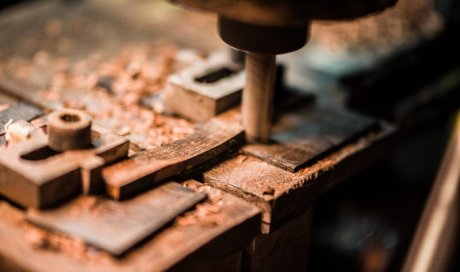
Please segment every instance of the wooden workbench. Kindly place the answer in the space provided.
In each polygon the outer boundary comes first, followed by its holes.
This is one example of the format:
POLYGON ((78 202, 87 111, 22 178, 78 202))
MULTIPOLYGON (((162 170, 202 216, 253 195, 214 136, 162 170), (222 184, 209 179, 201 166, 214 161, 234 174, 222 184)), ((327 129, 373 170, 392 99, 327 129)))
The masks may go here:
MULTIPOLYGON (((191 174, 197 181, 180 181, 184 186, 199 191, 205 191, 210 198, 204 202, 210 210, 214 210, 215 222, 209 222, 198 206, 187 214, 178 216, 173 222, 154 234, 122 256, 116 257, 84 243, 80 239, 54 231, 45 230, 32 225, 25 220, 26 211, 4 200, 0 204, 0 264, 8 269, 34 271, 158 271, 170 269, 184 270, 235 271, 246 269, 253 271, 299 271, 305 268, 308 245, 309 225, 315 201, 320 195, 383 156, 392 142, 395 130, 386 123, 377 122, 344 142, 327 149, 326 153, 300 164, 291 171, 268 162, 263 158, 251 155, 243 149, 236 153, 223 155, 216 160, 195 166, 191 174), (220 201, 212 202, 219 195, 220 201)), ((207 24, 192 16, 181 22, 172 22, 165 19, 149 20, 151 13, 141 11, 140 7, 133 7, 123 1, 87 1, 82 6, 70 7, 56 2, 28 4, 0 17, 0 29, 11 29, 5 36, 0 35, 0 44, 7 40, 10 46, 0 48, 0 60, 6 63, 19 56, 25 64, 37 62, 37 51, 46 51, 53 57, 72 56, 69 61, 73 63, 96 52, 104 52, 98 61, 102 63, 123 48, 129 42, 145 43, 155 38, 169 39, 192 48, 215 49, 220 45, 207 34, 188 33, 187 29, 171 34, 170 28, 181 29, 185 22, 212 25, 212 19, 204 19, 207 24), (78 30, 77 34, 62 38, 61 43, 81 46, 59 47, 51 23, 50 37, 40 38, 40 34, 51 18, 63 23, 62 29, 78 30), (84 31, 66 25, 65 20, 69 16, 84 21, 84 31), (29 37, 32 43, 25 43, 14 34, 23 30, 21 37, 29 37)), ((11 104, 18 98, 48 111, 61 107, 64 103, 46 98, 47 87, 52 75, 45 74, 26 81, 6 66, 0 76, 0 90, 15 97, 6 99, 4 103, 11 104)), ((76 209, 83 209, 73 200, 65 204, 76 209)), ((82 90, 67 90, 78 96, 82 90)), ((172 14, 185 14, 173 9, 172 14)), ((303 123, 304 115, 296 114, 303 123)), ((131 153, 137 153, 139 148, 132 148, 131 153)), ((316 107, 315 102, 305 107, 316 107)), ((166 181, 179 179, 175 176, 166 181)))

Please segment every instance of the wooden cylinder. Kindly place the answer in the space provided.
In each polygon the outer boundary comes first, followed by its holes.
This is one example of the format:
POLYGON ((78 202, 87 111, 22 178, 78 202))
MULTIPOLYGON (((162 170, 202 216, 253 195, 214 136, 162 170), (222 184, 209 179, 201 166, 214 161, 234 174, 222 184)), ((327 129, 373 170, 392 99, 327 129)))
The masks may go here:
POLYGON ((49 147, 56 151, 62 152, 68 150, 83 149, 89 147, 91 144, 91 117, 83 112, 76 110, 66 109, 53 112, 48 116, 48 143, 49 147))
POLYGON ((246 81, 242 97, 242 119, 246 135, 247 142, 256 142, 267 143, 270 138, 270 131, 273 101, 276 67, 276 55, 269 55, 250 53, 246 53, 246 81))

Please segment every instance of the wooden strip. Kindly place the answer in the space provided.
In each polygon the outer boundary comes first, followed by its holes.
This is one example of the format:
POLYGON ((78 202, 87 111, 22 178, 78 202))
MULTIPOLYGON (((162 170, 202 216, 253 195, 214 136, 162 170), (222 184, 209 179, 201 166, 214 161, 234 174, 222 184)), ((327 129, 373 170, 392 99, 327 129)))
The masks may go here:
POLYGON ((315 105, 303 109, 302 111, 293 113, 287 113, 278 120, 278 125, 275 126, 271 144, 254 144, 243 147, 243 152, 256 157, 276 166, 289 171, 294 172, 309 164, 320 157, 325 155, 351 141, 364 134, 377 125, 376 120, 368 117, 363 116, 335 107, 322 107, 315 105))
POLYGON ((208 199, 195 209, 176 219, 174 224, 164 229, 149 240, 130 251, 121 258, 116 258, 104 252, 83 244, 77 240, 51 232, 46 232, 24 222, 22 211, 0 200, 0 253, 0 270, 6 262, 18 270, 32 271, 37 272, 58 271, 79 272, 83 271, 94 272, 129 272, 178 270, 187 271, 204 271, 200 268, 214 261, 228 256, 247 245, 258 232, 260 227, 260 212, 258 208, 232 195, 194 181, 187 181, 184 185, 188 188, 208 194, 208 199))
POLYGON ((43 212, 32 210, 27 215, 27 220, 39 226, 83 239, 87 243, 104 250, 116 256, 120 256, 135 245, 170 222, 177 216, 190 209, 198 203, 206 198, 206 194, 185 188, 177 183, 168 183, 161 186, 128 201, 119 202, 98 197, 81 197, 72 202, 57 209, 43 212))
POLYGON ((12 105, 6 109, 0 112, 0 135, 4 134, 5 130, 4 125, 11 120, 15 121, 20 120, 30 121, 35 118, 39 117, 39 116, 44 114, 44 112, 38 108, 25 103, 18 103, 12 105))
POLYGON ((363 169, 386 154, 392 146, 395 133, 395 129, 387 125, 383 125, 377 132, 372 132, 341 148, 308 166, 294 173, 287 171, 256 158, 245 155, 239 155, 223 162, 204 173, 203 178, 205 182, 213 186, 233 193, 259 206, 263 211, 262 217, 263 221, 263 231, 268 233, 281 226, 286 222, 311 208, 317 197, 323 192, 343 181, 351 175, 363 169))
POLYGON ((213 119, 207 123, 195 133, 184 139, 163 146, 152 150, 143 152, 129 159, 108 167, 103 170, 103 175, 109 195, 116 199, 123 199, 138 193, 147 188, 160 181, 191 169, 239 145, 243 142, 243 129, 238 120, 240 114, 236 111, 231 111, 213 119))

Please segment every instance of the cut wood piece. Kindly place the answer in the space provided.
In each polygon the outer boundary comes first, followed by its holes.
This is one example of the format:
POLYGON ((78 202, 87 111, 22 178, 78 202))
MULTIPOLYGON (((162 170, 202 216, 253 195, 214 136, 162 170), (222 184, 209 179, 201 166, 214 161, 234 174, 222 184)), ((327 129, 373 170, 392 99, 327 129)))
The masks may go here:
POLYGON ((152 150, 139 153, 131 158, 103 169, 103 177, 107 187, 107 191, 109 195, 116 199, 123 199, 132 196, 165 179, 182 173, 191 169, 231 149, 235 148, 243 143, 243 129, 239 121, 239 111, 233 110, 212 119, 190 136, 152 150))
POLYGON ((9 106, 9 107, 2 111, 0 111, 0 135, 5 134, 5 125, 11 120, 15 121, 20 120, 30 121, 44 114, 44 112, 38 108, 25 103, 18 103, 9 106))
POLYGON ((80 238, 89 244, 106 251, 116 256, 122 255, 135 245, 160 229, 179 215, 193 207, 206 198, 206 194, 185 188, 179 184, 171 182, 154 189, 128 201, 120 202, 99 197, 81 197, 54 210, 40 212, 35 210, 29 211, 27 215, 28 221, 44 228, 67 234, 73 237, 80 238))
POLYGON ((307 165, 312 163, 315 159, 322 157, 341 146, 354 140, 359 136, 364 134, 377 127, 377 121, 372 118, 353 113, 344 109, 333 107, 318 106, 317 104, 313 104, 307 107, 304 107, 301 111, 288 113, 284 114, 273 128, 272 143, 268 144, 254 144, 248 145, 243 148, 243 153, 254 156, 276 166, 289 171, 294 172, 307 165))
POLYGON ((0 150, 0 194, 23 206, 37 208, 47 208, 82 192, 82 187, 86 193, 90 193, 89 188, 100 188, 102 184, 100 175, 94 174, 103 165, 127 156, 129 142, 124 138, 94 124, 92 128, 92 147, 87 149, 68 151, 61 153, 56 153, 49 148, 47 138, 42 133, 28 140, 0 150))
MULTIPOLYGON (((237 197, 206 185, 193 181, 186 181, 184 186, 193 190, 206 193, 209 198, 195 208, 177 219, 173 224, 163 229, 151 238, 126 253, 121 259, 82 243, 80 239, 74 239, 55 232, 46 231, 26 223, 22 211, 0 200, 0 263, 0 269, 6 263, 18 270, 41 272, 53 270, 58 271, 79 272, 83 271, 92 272, 170 271, 201 271, 211 263, 232 255, 242 248, 248 245, 257 234, 260 227, 260 210, 256 207, 237 197)), ((69 204, 76 209, 67 211, 77 213, 81 212, 82 207, 69 204)), ((115 213, 118 211, 110 209, 103 213, 115 213)), ((118 220, 112 224, 124 224, 118 220)), ((143 211, 135 215, 142 217, 143 211)), ((96 210, 99 203, 92 205, 96 210)))
POLYGON ((234 64, 226 54, 221 53, 213 55, 203 62, 174 74, 169 77, 167 87, 165 88, 164 97, 165 105, 171 110, 191 120, 203 122, 237 105, 241 102, 241 96, 245 77, 242 68, 234 64))
POLYGON ((223 162, 203 174, 204 181, 213 186, 233 193, 259 206, 263 211, 262 217, 263 221, 263 232, 268 233, 281 226, 286 222, 310 209, 318 196, 325 191, 341 182, 351 175, 365 168, 373 162, 387 154, 393 143, 394 128, 383 124, 378 130, 369 133, 316 161, 307 167, 301 169, 295 173, 281 169, 259 159, 245 155, 239 155, 223 162))
POLYGON ((269 235, 262 234, 257 236, 245 251, 243 263, 246 264, 242 271, 272 272, 273 271, 288 271, 292 272, 297 271, 308 271, 309 252, 311 225, 313 210, 312 208, 304 214, 288 222, 273 233, 269 235))

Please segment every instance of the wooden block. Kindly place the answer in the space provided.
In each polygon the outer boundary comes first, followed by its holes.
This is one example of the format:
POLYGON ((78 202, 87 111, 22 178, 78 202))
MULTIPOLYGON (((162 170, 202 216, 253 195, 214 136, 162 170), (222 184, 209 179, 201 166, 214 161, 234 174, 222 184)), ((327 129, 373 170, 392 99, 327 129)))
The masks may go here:
POLYGON ((56 209, 42 212, 33 210, 29 211, 27 215, 28 221, 39 226, 59 232, 64 233, 83 240, 87 243, 117 256, 121 255, 138 243, 159 230, 179 215, 192 208, 199 202, 206 198, 206 194, 185 188, 179 184, 170 182, 154 189, 128 201, 119 202, 99 197, 81 197, 56 209))
POLYGON ((311 221, 313 213, 313 208, 302 215, 288 222, 283 226, 271 234, 261 234, 254 239, 250 246, 246 248, 243 258, 243 263, 246 265, 242 271, 263 272, 280 271, 301 272, 308 271, 307 267, 310 243, 311 221))
POLYGON ((379 129, 365 135, 306 167, 301 169, 294 173, 287 171, 256 158, 245 155, 238 155, 223 162, 203 174, 204 181, 213 186, 233 193, 259 206, 262 210, 263 232, 267 233, 281 226, 286 222, 310 209, 318 196, 325 191, 341 182, 351 175, 365 168, 370 164, 385 155, 391 147, 395 130, 392 126, 382 125, 379 129))
POLYGON ((244 73, 241 68, 231 62, 227 56, 223 54, 217 54, 202 63, 186 69, 170 76, 164 94, 165 105, 171 110, 182 116, 192 120, 201 122, 206 121, 219 114, 239 104, 241 100, 241 96, 244 85, 244 73))
POLYGON ((274 127, 272 137, 273 142, 270 144, 255 144, 247 145, 242 149, 244 153, 254 156, 276 166, 286 170, 294 172, 336 149, 341 146, 354 140, 359 136, 364 134, 377 126, 376 120, 372 118, 356 114, 346 110, 335 107, 330 107, 320 106, 316 103, 295 112, 288 112, 281 116, 274 127))
POLYGON ((155 149, 139 153, 129 159, 103 169, 103 175, 107 188, 107 193, 117 200, 132 196, 161 181, 189 170, 225 152, 242 144, 244 140, 243 133, 243 129, 239 122, 239 112, 234 110, 216 117, 207 123, 193 134, 183 139, 167 144, 155 149))
POLYGON ((18 103, 10 105, 7 109, 0 111, 0 135, 5 134, 5 125, 11 120, 15 121, 20 120, 31 121, 31 120, 40 116, 44 114, 44 112, 38 108, 25 103, 18 103))
POLYGON ((82 184, 82 168, 86 171, 96 170, 99 166, 86 167, 89 163, 94 162, 94 157, 98 157, 101 164, 106 164, 126 156, 130 143, 125 139, 99 126, 94 124, 92 128, 92 139, 93 147, 83 150, 77 150, 55 153, 47 146, 47 137, 41 136, 11 146, 0 150, 0 194, 23 206, 37 208, 45 208, 65 200, 72 196, 82 192, 82 187, 98 187, 92 183, 101 184, 101 177, 93 176, 93 180, 86 180, 86 184, 82 184))
MULTIPOLYGON (((21 211, 0 200, 0 246, 0 269, 6 262, 16 269, 37 272, 46 271, 91 272, 95 271, 99 272, 161 271, 198 271, 208 263, 230 256, 249 244, 260 228, 260 212, 258 208, 232 195, 194 181, 187 181, 184 185, 188 188, 208 194, 208 198, 203 204, 198 204, 197 208, 176 219, 174 223, 143 243, 129 251, 121 258, 117 258, 69 237, 64 237, 58 233, 48 232, 27 224, 21 211)), ((116 212, 112 210, 106 212, 116 212)))

